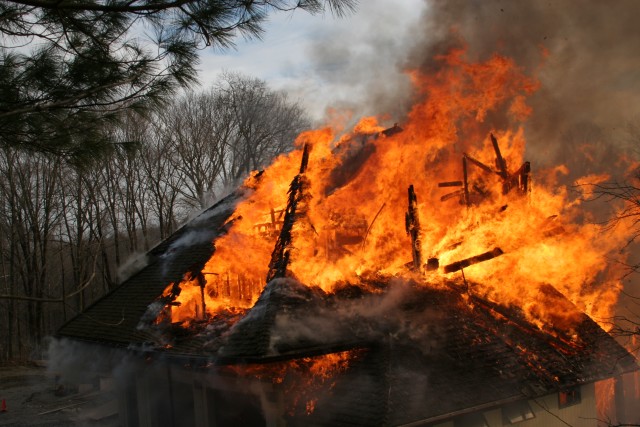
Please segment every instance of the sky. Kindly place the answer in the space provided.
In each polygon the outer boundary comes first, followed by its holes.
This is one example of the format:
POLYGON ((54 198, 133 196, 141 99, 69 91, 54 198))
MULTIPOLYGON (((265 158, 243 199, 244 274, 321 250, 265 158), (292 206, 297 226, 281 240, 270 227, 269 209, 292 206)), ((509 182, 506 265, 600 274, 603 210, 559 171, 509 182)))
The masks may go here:
POLYGON ((222 70, 236 71, 265 80, 272 89, 286 91, 294 100, 299 101, 316 121, 322 121, 327 107, 352 109, 355 115, 378 113, 388 91, 394 90, 395 85, 381 85, 380 77, 392 76, 396 79, 406 79, 402 72, 403 55, 408 54, 404 44, 422 14, 425 4, 423 0, 361 0, 356 13, 340 19, 328 13, 321 15, 311 15, 303 11, 271 14, 264 28, 265 32, 262 40, 248 40, 238 39, 234 50, 220 51, 207 50, 202 53, 199 77, 203 86, 211 85, 222 70), (364 105, 374 94, 378 99, 377 105, 364 105))
POLYGON ((528 101, 535 111, 526 125, 527 157, 538 165, 549 166, 565 163, 573 173, 568 179, 602 172, 603 167, 615 164, 623 152, 634 152, 640 133, 640 63, 640 29, 636 18, 640 12, 640 0, 592 3, 587 9, 579 2, 564 0, 545 1, 471 0, 430 1, 426 0, 361 0, 356 13, 338 19, 330 14, 312 16, 302 11, 271 14, 262 40, 237 40, 236 50, 201 52, 200 78, 204 86, 211 85, 222 70, 236 71, 265 80, 272 89, 284 90, 307 110, 318 126, 326 123, 337 124, 335 118, 350 114, 341 124, 347 127, 363 116, 377 115, 386 127, 403 121, 412 90, 404 70, 417 69, 427 73, 433 70, 433 57, 449 49, 458 37, 463 40, 470 60, 485 60, 495 53, 510 57, 530 75, 540 81, 540 88, 528 101), (328 120, 327 107, 337 112, 328 120))

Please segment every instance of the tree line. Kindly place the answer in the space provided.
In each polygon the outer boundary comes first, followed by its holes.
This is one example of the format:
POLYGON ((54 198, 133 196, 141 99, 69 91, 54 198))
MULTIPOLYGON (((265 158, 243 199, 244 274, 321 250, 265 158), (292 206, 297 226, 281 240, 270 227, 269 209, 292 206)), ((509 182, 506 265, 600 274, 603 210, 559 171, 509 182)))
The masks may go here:
POLYGON ((112 143, 108 151, 83 162, 69 161, 63 156, 46 152, 27 152, 19 147, 5 145, 0 148, 0 360, 39 357, 43 338, 57 329, 60 325, 117 285, 131 260, 168 236, 193 213, 210 205, 239 183, 251 171, 265 166, 276 156, 291 149, 296 135, 310 125, 304 110, 284 94, 269 89, 264 81, 234 73, 225 73, 209 90, 200 93, 188 92, 167 105, 143 115, 128 111, 121 120, 106 130, 112 143))

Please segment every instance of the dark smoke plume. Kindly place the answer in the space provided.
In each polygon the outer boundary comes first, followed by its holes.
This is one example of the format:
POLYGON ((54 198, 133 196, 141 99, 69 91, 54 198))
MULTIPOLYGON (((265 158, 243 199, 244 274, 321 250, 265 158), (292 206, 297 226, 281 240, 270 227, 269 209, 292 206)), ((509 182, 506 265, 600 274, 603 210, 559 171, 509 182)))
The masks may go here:
POLYGON ((640 134, 629 124, 640 117, 640 41, 640 26, 637 21, 640 11, 640 2, 629 0, 611 2, 482 0, 430 1, 414 33, 417 40, 404 67, 428 72, 439 65, 433 58, 453 47, 467 46, 469 60, 485 60, 495 53, 509 57, 540 81, 540 89, 528 100, 534 111, 526 126, 527 156, 538 168, 565 163, 568 167, 570 180, 589 173, 611 172, 619 163, 620 155, 629 151, 631 143, 639 138, 640 134))

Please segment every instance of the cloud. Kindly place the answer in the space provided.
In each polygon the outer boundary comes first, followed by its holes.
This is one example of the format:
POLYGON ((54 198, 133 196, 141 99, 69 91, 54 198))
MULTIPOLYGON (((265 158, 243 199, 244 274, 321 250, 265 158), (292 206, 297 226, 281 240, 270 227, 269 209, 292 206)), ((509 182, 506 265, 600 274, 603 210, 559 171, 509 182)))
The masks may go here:
MULTIPOLYGON (((412 28, 424 7, 424 3, 408 0, 390 2, 382 0, 363 1, 354 15, 341 19, 330 16, 311 16, 302 12, 272 15, 263 39, 239 43, 236 51, 208 53, 202 56, 201 79, 205 85, 211 84, 222 69, 238 70, 266 80, 273 89, 286 91, 305 106, 315 119, 322 119, 327 107, 340 107, 353 110, 355 116, 374 114, 397 114, 400 110, 396 104, 398 92, 408 91, 407 80, 401 72, 401 66, 412 36, 412 28)), ((399 116, 390 120, 400 121, 399 116)))

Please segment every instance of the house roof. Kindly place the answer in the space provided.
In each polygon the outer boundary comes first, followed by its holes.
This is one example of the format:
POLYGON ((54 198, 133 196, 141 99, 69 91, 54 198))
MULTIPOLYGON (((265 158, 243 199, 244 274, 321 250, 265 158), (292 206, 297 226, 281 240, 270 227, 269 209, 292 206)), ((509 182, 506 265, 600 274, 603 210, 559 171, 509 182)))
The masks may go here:
POLYGON ((233 213, 237 202, 242 196, 242 189, 228 196, 195 218, 147 253, 144 267, 124 281, 120 285, 62 326, 57 332, 58 336, 125 347, 153 342, 157 339, 149 330, 138 327, 149 307, 163 292, 171 282, 180 281, 187 271, 200 271, 214 251, 213 240, 227 230, 225 226, 233 213))
POLYGON ((199 271, 215 251, 213 241, 223 233, 242 194, 238 192, 212 207, 148 253, 146 266, 60 329, 58 336, 119 346, 150 349, 177 358, 186 357, 224 364, 263 364, 359 349, 365 353, 335 377, 335 384, 318 398, 317 410, 299 422, 305 425, 349 425, 402 424, 423 420, 436 420, 449 414, 517 399, 533 398, 637 369, 636 360, 601 328, 550 285, 540 287, 536 298, 544 305, 556 307, 562 315, 547 322, 551 326, 541 329, 526 318, 518 308, 499 304, 475 293, 473 282, 462 288, 456 281, 429 283, 423 278, 379 276, 362 277, 357 283, 343 283, 331 294, 288 278, 275 279, 267 285, 253 308, 247 311, 221 313, 197 328, 186 329, 173 325, 154 325, 143 320, 169 283, 180 280, 189 271, 199 271))
POLYGON ((589 317, 583 314, 551 286, 541 286, 537 298, 542 304, 554 304, 563 318, 568 312, 575 316, 568 329, 541 329, 526 319, 518 308, 502 306, 469 292, 461 292, 455 283, 429 286, 425 282, 378 277, 356 285, 346 285, 330 296, 289 279, 272 280, 252 311, 229 332, 218 352, 223 363, 250 363, 267 365, 283 359, 298 360, 319 354, 359 349, 365 351, 344 371, 336 374, 332 387, 320 394, 314 414, 295 417, 292 424, 345 426, 354 425, 400 425, 425 420, 435 421, 476 408, 489 408, 501 403, 536 398, 638 369, 635 359, 589 317))
MULTIPOLYGON (((566 331, 543 331, 528 321, 517 308, 500 306, 471 293, 462 293, 454 286, 429 287, 417 281, 391 284, 382 291, 344 299, 315 310, 310 307, 279 315, 291 319, 276 321, 271 333, 271 351, 275 351, 286 342, 303 341, 308 348, 313 348, 331 336, 336 342, 369 342, 370 353, 356 362, 353 368, 339 375, 335 387, 317 405, 317 409, 307 421, 321 425, 398 425, 424 420, 436 420, 475 408, 488 408, 504 402, 536 398, 638 369, 635 359, 589 317, 583 314, 551 286, 540 288, 538 298, 546 304, 555 304, 563 312, 576 313, 575 323, 566 331), (290 325, 308 333, 285 334, 290 325), (358 422, 346 421, 354 417, 358 422)), ((304 349, 299 349, 297 357, 289 348, 291 358, 304 356, 304 349)))

